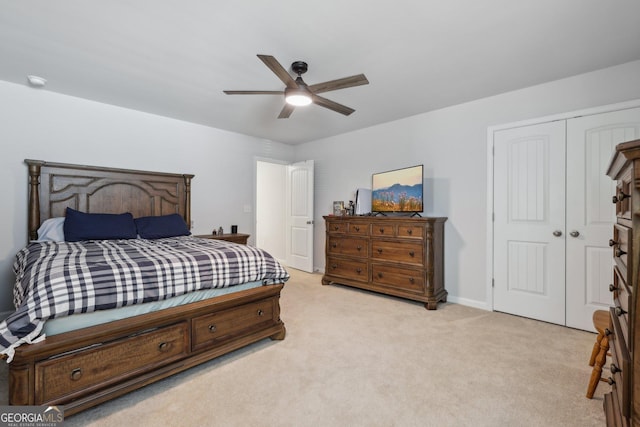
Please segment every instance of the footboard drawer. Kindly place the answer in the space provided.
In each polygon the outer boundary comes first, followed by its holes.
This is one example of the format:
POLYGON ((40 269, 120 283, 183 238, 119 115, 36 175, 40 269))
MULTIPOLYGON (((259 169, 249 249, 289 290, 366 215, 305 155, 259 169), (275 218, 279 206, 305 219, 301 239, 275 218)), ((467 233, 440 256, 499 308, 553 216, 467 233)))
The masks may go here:
POLYGON ((224 342, 233 338, 248 334, 259 329, 268 327, 277 323, 276 312, 275 306, 278 301, 274 298, 266 299, 225 310, 218 312, 197 317, 192 320, 192 350, 197 351, 204 348, 224 342))
POLYGON ((80 351, 36 363, 35 371, 36 381, 36 403, 53 402, 62 398, 72 399, 74 394, 95 388, 99 388, 120 381, 124 378, 139 374, 185 356, 188 350, 188 334, 186 321, 175 325, 157 329, 149 332, 109 343, 93 346, 80 351))

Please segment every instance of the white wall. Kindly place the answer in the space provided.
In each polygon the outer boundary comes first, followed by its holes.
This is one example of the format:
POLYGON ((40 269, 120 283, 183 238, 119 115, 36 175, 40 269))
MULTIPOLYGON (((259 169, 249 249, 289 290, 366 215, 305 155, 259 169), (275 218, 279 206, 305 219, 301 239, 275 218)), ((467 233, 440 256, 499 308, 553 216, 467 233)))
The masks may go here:
POLYGON ((640 98, 640 60, 630 63, 446 108, 354 132, 296 146, 296 160, 315 159, 315 221, 318 225, 315 230, 314 266, 324 271, 324 222, 321 216, 330 213, 332 200, 353 200, 355 188, 360 187, 370 188, 371 173, 424 163, 425 169, 425 216, 448 216, 445 231, 445 282, 451 300, 490 310, 491 302, 486 290, 487 152, 487 127, 496 125, 640 98))
POLYGON ((12 289, 14 278, 11 269, 15 253, 26 244, 27 236, 27 167, 22 161, 26 158, 58 162, 105 166, 132 169, 195 174, 192 184, 192 217, 194 221, 193 234, 206 234, 221 226, 228 232, 231 224, 238 224, 239 231, 253 234, 254 222, 254 158, 259 157, 291 161, 293 156, 292 146, 99 103, 0 81, 0 181, 4 184, 0 190, 0 281, 3 285, 0 289, 0 311, 12 310, 12 289), (244 205, 252 206, 251 212, 244 212, 244 205))

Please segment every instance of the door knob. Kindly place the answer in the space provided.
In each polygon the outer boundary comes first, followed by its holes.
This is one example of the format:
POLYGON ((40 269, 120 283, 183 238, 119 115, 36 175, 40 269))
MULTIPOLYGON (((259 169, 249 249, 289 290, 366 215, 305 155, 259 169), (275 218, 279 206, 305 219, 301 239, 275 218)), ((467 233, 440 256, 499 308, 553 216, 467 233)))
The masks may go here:
POLYGON ((580 235, 579 231, 575 230, 574 230, 570 232, 570 235, 575 238, 576 237, 578 237, 580 235))
POLYGON ((557 237, 560 237, 562 235, 562 231, 558 230, 557 230, 553 232, 553 235, 557 237))

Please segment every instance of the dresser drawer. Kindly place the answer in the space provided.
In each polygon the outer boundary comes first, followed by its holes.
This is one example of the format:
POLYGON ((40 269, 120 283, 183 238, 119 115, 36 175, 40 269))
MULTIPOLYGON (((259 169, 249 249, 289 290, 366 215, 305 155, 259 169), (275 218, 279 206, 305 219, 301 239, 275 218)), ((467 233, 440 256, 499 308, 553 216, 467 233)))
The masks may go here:
POLYGON ((35 370, 36 382, 41 385, 36 387, 36 403, 53 401, 100 385, 100 387, 119 381, 129 376, 137 375, 185 356, 188 350, 188 329, 186 321, 179 324, 158 329, 132 338, 128 338, 101 345, 50 360, 37 363, 35 370))
POLYGON ((349 223, 348 229, 348 233, 351 235, 364 236, 368 236, 369 234, 369 225, 367 224, 353 223, 349 223))
POLYGON ((611 364, 610 366, 612 378, 615 384, 615 389, 621 408, 623 415, 629 417, 631 389, 632 369, 631 359, 626 340, 621 329, 621 323, 613 308, 610 311, 613 329, 613 334, 609 335, 609 340, 611 355, 611 364))
POLYGON ((371 223, 371 236, 386 237, 394 237, 396 234, 396 228, 395 224, 379 223, 371 223))
POLYGON ((616 206, 616 213, 617 217, 631 220, 631 197, 628 196, 631 194, 631 182, 632 178, 631 173, 631 168, 627 168, 621 176, 616 185, 616 193, 613 197, 613 200, 616 206))
POLYGON ((344 221, 327 221, 327 230, 325 230, 329 233, 339 233, 343 234, 347 232, 348 228, 348 223, 344 221))
POLYGON ((622 275, 618 267, 619 266, 614 266, 613 285, 610 289, 613 293, 614 305, 620 307, 624 312, 629 312, 630 307, 632 307, 632 293, 631 289, 627 284, 626 279, 622 275))
POLYGON ((424 252, 423 245, 419 243, 410 243, 405 241, 401 242, 382 240, 372 240, 371 258, 381 260, 392 261, 420 266, 423 266, 424 262, 423 260, 424 252))
POLYGON ((274 306, 275 300, 271 298, 247 304, 241 306, 211 314, 205 315, 192 319, 192 349, 195 351, 220 343, 247 333, 247 331, 255 331, 255 327, 262 324, 266 327, 277 322, 274 318, 274 306))
POLYGON ((329 254, 336 255, 336 254, 343 255, 348 255, 362 257, 368 257, 368 239, 363 239, 351 238, 335 237, 329 236, 327 250, 329 254))
POLYGON ((365 282, 369 280, 368 265, 366 261, 347 260, 336 258, 328 258, 325 274, 349 279, 363 281, 365 282))
POLYGON ((613 237, 609 243, 613 249, 613 255, 616 263, 619 267, 624 278, 627 283, 631 283, 627 267, 629 259, 633 259, 630 242, 632 241, 632 229, 619 224, 614 224, 613 237))
POLYGON ((422 294, 425 292, 425 284, 424 271, 379 264, 372 264, 372 280, 374 284, 403 290, 422 294))
POLYGON ((424 236, 425 228, 422 226, 418 226, 411 224, 398 224, 397 236, 400 237, 413 238, 422 239, 424 236))

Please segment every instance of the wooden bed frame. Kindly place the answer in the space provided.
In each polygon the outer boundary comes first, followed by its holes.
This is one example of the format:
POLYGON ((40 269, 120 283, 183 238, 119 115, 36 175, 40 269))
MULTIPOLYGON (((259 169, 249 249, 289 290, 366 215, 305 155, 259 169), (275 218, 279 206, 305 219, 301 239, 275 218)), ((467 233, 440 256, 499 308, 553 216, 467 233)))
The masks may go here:
MULTIPOLYGON (((286 331, 280 316, 279 298, 283 283, 236 292, 198 302, 48 337, 43 342, 17 347, 13 361, 9 365, 9 405, 64 405, 66 417, 267 337, 276 340, 284 339, 286 331)), ((180 213, 190 225, 190 186, 193 175, 173 174, 64 164, 26 160, 29 172, 29 202, 28 217, 29 239, 36 239, 38 226, 47 218, 64 216, 66 206, 85 212, 104 213, 132 212, 134 217, 180 213)))

